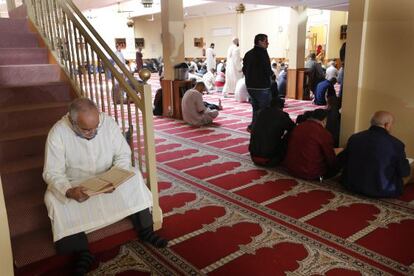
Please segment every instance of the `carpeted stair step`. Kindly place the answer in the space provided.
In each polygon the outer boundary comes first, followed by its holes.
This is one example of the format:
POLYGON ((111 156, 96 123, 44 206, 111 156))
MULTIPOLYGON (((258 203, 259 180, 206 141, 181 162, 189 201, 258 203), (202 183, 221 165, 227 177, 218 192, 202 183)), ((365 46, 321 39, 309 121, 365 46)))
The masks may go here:
POLYGON ((26 5, 23 4, 14 9, 10 11, 9 12, 9 17, 12 18, 19 18, 23 19, 27 18, 27 9, 26 5))
POLYGON ((48 64, 48 52, 46 48, 0 48, 0 65, 15 65, 22 64, 20 65, 26 64, 24 65, 31 64, 48 64))
POLYGON ((69 102, 62 102, 58 103, 54 103, 34 105, 26 105, 9 107, 0 109, 0 122, 2 122, 0 125, 0 133, 5 133, 25 130, 29 130, 50 127, 56 122, 64 115, 67 113, 69 102))
POLYGON ((22 32, 29 32, 28 24, 28 20, 23 18, 0 18, 0 32, 6 31, 9 32, 21 33, 22 32))
POLYGON ((0 65, 0 87, 20 86, 39 85, 45 83, 52 82, 56 82, 60 81, 60 69, 58 65, 48 64, 31 64, 27 65, 0 65))
POLYGON ((32 263, 54 256, 56 253, 54 246, 52 233, 50 229, 41 229, 39 230, 30 232, 16 237, 11 239, 12 249, 13 254, 14 264, 17 268, 19 268, 32 263))
POLYGON ((27 192, 35 190, 40 190, 45 189, 47 185, 44 182, 42 177, 43 167, 43 162, 39 163, 37 167, 31 168, 26 169, 8 173, 2 173, 1 178, 2 176, 3 189, 4 195, 6 198, 14 196, 17 194, 27 193, 27 192))
POLYGON ((38 39, 34 33, 24 32, 11 32, 3 30, 0 30, 0 48, 32 48, 39 47, 38 39))
POLYGON ((48 132, 50 128, 46 126, 46 128, 23 130, 1 134, 0 135, 0 164, 5 163, 23 158, 32 156, 41 155, 44 153, 45 144, 47 137, 48 132))
POLYGON ((46 186, 42 189, 38 190, 32 190, 26 193, 18 194, 12 197, 9 197, 5 199, 8 216, 10 234, 12 238, 42 229, 50 229, 50 220, 48 216, 46 207, 44 203, 44 197, 46 186))
POLYGON ((0 88, 0 108, 1 108, 13 105, 32 104, 41 104, 51 102, 67 102, 72 100, 70 91, 70 87, 67 83, 63 82, 55 82, 53 83, 47 83, 39 85, 34 86, 16 87, 6 87, 0 88))

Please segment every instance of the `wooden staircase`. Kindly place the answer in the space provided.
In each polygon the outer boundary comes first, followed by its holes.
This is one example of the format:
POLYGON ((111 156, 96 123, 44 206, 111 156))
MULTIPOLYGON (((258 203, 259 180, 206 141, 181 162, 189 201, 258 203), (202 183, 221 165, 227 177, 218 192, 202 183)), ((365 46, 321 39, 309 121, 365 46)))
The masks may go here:
POLYGON ((10 233, 15 266, 20 267, 44 258, 54 252, 51 233, 50 222, 43 200, 46 185, 42 179, 42 174, 45 142, 49 130, 54 123, 67 113, 67 106, 75 96, 69 84, 61 80, 61 72, 59 66, 55 64, 49 64, 48 50, 39 46, 38 36, 30 31, 27 19, 12 19, 0 18, 0 83, 0 169, 9 224, 10 233), (35 248, 27 244, 40 244, 49 241, 42 246, 35 248))

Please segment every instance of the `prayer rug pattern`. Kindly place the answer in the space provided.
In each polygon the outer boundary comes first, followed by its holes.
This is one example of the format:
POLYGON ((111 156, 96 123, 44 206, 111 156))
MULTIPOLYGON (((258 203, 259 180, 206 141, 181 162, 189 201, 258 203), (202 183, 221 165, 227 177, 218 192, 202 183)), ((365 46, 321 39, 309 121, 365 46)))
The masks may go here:
MULTIPOLYGON (((215 124, 209 127, 193 128, 180 121, 158 117, 154 118, 160 198, 160 204, 164 214, 163 228, 158 232, 170 240, 169 247, 161 250, 133 241, 121 247, 121 251, 115 258, 101 264, 89 275, 128 275, 134 271, 143 275, 346 275, 414 275, 414 190, 413 185, 407 187, 403 197, 391 200, 366 198, 349 193, 334 181, 313 182, 296 179, 288 175, 282 168, 268 169, 257 167, 250 160, 248 153, 249 134, 245 129, 250 120, 251 108, 248 103, 238 103, 231 99, 223 99, 224 110, 220 112, 215 124)), ((287 110, 293 118, 307 110, 316 108, 310 102, 287 100, 287 110)), ((204 96, 207 101, 216 103, 221 96, 216 94, 204 96)))

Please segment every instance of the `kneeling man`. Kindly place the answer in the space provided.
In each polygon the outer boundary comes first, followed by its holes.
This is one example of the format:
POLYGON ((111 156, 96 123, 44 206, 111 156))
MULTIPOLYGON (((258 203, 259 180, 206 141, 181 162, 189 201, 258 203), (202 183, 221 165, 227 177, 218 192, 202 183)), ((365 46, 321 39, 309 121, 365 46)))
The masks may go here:
POLYGON ((350 190, 367 196, 376 197, 396 197, 401 195, 403 191, 403 185, 409 182, 414 166, 412 161, 411 168, 405 153, 404 144, 399 140, 390 134, 390 132, 394 119, 391 113, 384 111, 378 111, 373 116, 371 120, 371 127, 367 130, 353 135, 349 138, 345 150, 341 153, 340 158, 343 162, 344 169, 342 177, 344 185, 350 190))
MULTIPOLYGON (((202 95, 206 88, 204 82, 197 82, 194 88, 187 90, 184 95, 182 99, 182 112, 184 121, 191 125, 198 126, 207 125, 212 123, 213 119, 219 115, 218 110, 209 108, 203 101, 202 95)), ((221 109, 220 104, 216 109, 221 109)))
POLYGON ((88 99, 82 98, 74 101, 70 106, 69 113, 56 123, 50 131, 46 142, 45 159, 43 177, 48 186, 45 196, 45 202, 51 222, 56 250, 60 254, 68 254, 75 253, 79 255, 75 268, 75 275, 82 275, 87 272, 92 261, 92 257, 88 249, 88 241, 85 233, 91 232, 121 220, 126 217, 130 217, 137 232, 142 240, 150 243, 157 247, 167 247, 167 241, 155 234, 153 230, 153 222, 150 210, 152 206, 152 195, 144 183, 141 173, 131 166, 131 151, 116 122, 106 114, 100 113, 94 103, 88 99), (113 166, 134 171, 135 175, 112 191, 89 197, 79 183, 98 174, 108 170, 113 166))

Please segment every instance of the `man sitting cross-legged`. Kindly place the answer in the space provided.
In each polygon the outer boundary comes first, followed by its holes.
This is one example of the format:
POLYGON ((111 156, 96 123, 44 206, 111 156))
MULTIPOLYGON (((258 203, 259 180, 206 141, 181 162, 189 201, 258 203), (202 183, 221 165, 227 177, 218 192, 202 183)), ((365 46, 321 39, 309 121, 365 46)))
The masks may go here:
POLYGON ((218 116, 218 109, 222 109, 221 104, 217 105, 205 104, 202 97, 203 92, 207 90, 204 82, 197 82, 194 88, 187 90, 184 95, 182 99, 182 112, 184 121, 191 125, 198 126, 207 125, 212 123, 213 119, 218 116), (216 109, 212 109, 213 106, 216 109))
POLYGON ((157 247, 166 247, 168 242, 154 233, 152 216, 150 212, 152 205, 152 196, 145 184, 140 172, 131 166, 131 151, 118 126, 113 119, 104 113, 100 113, 94 103, 88 99, 83 98, 72 101, 68 114, 55 124, 49 133, 46 144, 43 178, 48 185, 45 197, 45 202, 52 225, 53 239, 58 254, 78 254, 78 260, 75 266, 75 275, 82 275, 87 272, 92 261, 92 257, 88 249, 88 241, 85 233, 93 231, 114 223, 126 217, 130 217, 137 232, 142 240, 148 242, 157 247), (133 170, 135 175, 112 191, 89 197, 79 183, 84 180, 109 170, 113 166, 128 170, 133 170))
POLYGON ((271 101, 270 106, 259 111, 255 122, 252 128, 249 147, 250 154, 253 162, 258 165, 267 166, 275 166, 282 160, 286 151, 287 143, 287 138, 286 140, 287 133, 293 129, 295 125, 287 113, 282 111, 283 102, 280 98, 274 97, 271 101))
POLYGON ((289 172, 294 176, 310 180, 315 180, 332 177, 338 172, 336 157, 334 147, 334 141, 330 132, 326 129, 327 115, 327 111, 322 109, 317 109, 312 112, 309 119, 299 124, 291 133, 288 139, 288 147, 285 159, 283 162, 289 172))
POLYGON ((394 119, 391 113, 384 111, 378 111, 373 116, 371 120, 371 126, 369 129, 353 135, 349 138, 346 148, 340 155, 340 159, 343 164, 343 172, 342 177, 344 186, 354 192, 373 197, 396 197, 401 195, 403 191, 403 185, 412 181, 414 167, 414 163, 411 159, 411 168, 404 149, 405 147, 402 142, 390 134, 394 119))

